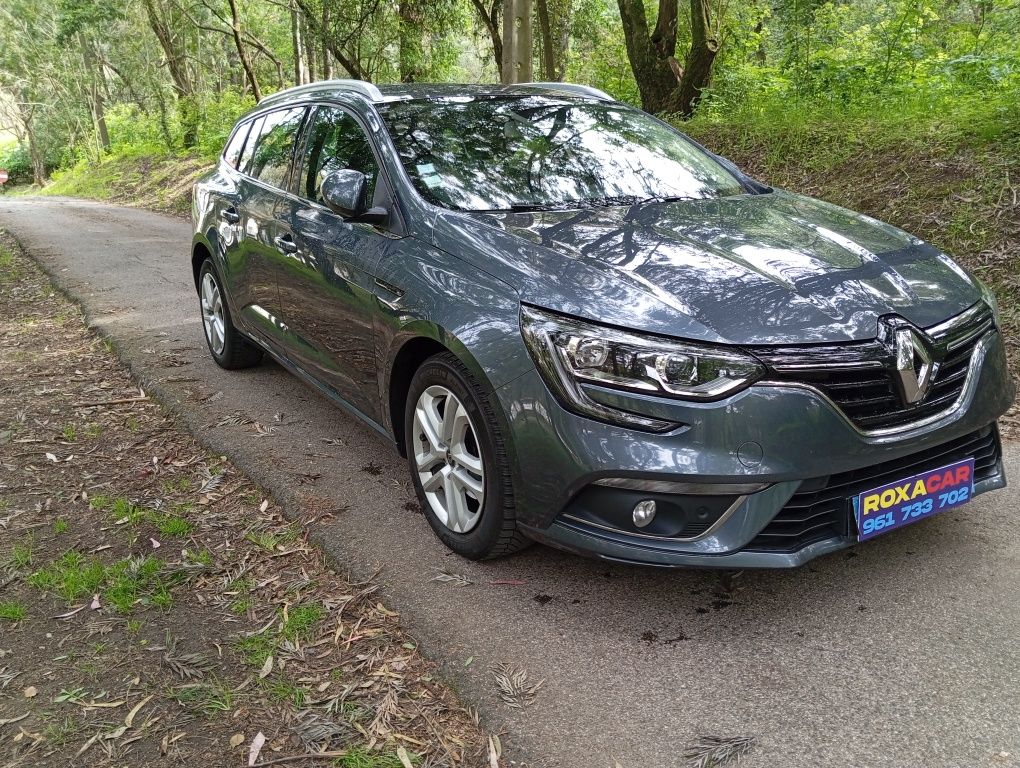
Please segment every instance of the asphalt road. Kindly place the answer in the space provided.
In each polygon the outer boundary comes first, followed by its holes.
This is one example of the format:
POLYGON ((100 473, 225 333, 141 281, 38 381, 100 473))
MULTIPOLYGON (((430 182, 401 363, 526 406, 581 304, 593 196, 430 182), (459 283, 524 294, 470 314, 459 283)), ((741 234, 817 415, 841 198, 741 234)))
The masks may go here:
POLYGON ((512 559, 473 565, 448 554, 408 502, 414 499, 404 463, 389 445, 271 362, 238 374, 217 369, 206 353, 188 262, 189 224, 141 210, 70 200, 0 200, 0 226, 13 232, 65 289, 83 303, 92 323, 112 340, 133 371, 215 451, 228 455, 299 513, 333 513, 321 522, 324 547, 358 575, 379 571, 389 603, 469 704, 477 706, 490 729, 504 728, 509 754, 531 766, 654 768, 681 766, 684 746, 698 734, 756 735, 760 745, 741 765, 783 768, 878 767, 966 768, 1020 765, 1020 533, 1017 524, 1020 445, 1005 446, 1011 488, 981 497, 964 508, 789 572, 744 573, 730 596, 721 596, 716 573, 609 566, 537 546, 512 559), (510 710, 496 697, 490 669, 500 661, 514 662, 543 684, 534 703, 523 711, 510 710), (270 436, 256 437, 254 426, 213 425, 238 413, 274 428, 270 436), (432 580, 443 569, 464 575, 474 583, 466 587, 432 580))

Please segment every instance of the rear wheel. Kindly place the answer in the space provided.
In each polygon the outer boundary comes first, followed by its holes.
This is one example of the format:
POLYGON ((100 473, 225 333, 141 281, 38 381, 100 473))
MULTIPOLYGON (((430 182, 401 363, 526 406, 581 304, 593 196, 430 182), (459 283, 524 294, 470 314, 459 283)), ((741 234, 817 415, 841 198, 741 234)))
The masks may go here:
POLYGON ((262 358, 262 351, 245 337, 234 327, 225 298, 222 286, 211 259, 207 259, 203 262, 199 275, 199 299, 204 331, 209 350, 216 363, 226 369, 239 369, 253 366, 259 363, 262 358))
POLYGON ((504 443, 494 414, 481 389, 457 358, 450 353, 441 353, 426 360, 412 379, 405 412, 405 442, 413 483, 430 525, 439 537, 450 549, 469 559, 487 559, 509 554, 531 543, 519 530, 516 522, 512 483, 504 443))

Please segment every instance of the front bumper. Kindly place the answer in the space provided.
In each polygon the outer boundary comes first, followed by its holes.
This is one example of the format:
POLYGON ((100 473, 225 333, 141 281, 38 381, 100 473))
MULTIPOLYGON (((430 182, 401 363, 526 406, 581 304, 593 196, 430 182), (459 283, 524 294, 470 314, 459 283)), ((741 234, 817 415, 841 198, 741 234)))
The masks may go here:
POLYGON ((762 383, 723 401, 711 403, 656 402, 659 413, 684 426, 667 434, 648 434, 590 420, 562 409, 535 370, 497 390, 511 433, 511 459, 515 481, 518 520, 533 538, 570 551, 612 560, 653 565, 740 568, 792 567, 855 543, 856 531, 849 499, 858 493, 904 476, 955 461, 961 451, 979 460, 975 494, 1005 486, 996 420, 1014 400, 1001 337, 996 333, 976 360, 967 386, 954 410, 938 421, 894 435, 869 436, 856 429, 828 399, 809 388, 762 383), (768 484, 763 491, 727 495, 736 502, 723 519, 694 536, 647 535, 591 523, 592 515, 578 512, 603 498, 610 504, 625 501, 595 484, 610 478, 720 485, 768 484))

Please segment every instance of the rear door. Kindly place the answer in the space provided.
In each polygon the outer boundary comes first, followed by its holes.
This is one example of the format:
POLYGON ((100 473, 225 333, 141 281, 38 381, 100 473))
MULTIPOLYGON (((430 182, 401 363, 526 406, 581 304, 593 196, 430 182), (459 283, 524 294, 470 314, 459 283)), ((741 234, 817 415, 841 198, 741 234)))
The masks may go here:
POLYGON ((369 139, 355 117, 340 106, 320 106, 311 114, 294 188, 299 197, 291 201, 287 215, 298 247, 281 271, 280 288, 283 311, 303 367, 361 413, 378 423, 380 416, 374 323, 376 310, 374 271, 384 252, 394 247, 399 238, 374 225, 346 220, 326 208, 320 192, 321 181, 333 170, 354 169, 365 174, 368 185, 368 200, 384 205, 379 189, 379 164, 369 139))
POLYGON ((239 309, 246 327, 258 333, 284 352, 287 329, 282 317, 277 274, 295 248, 293 237, 286 215, 287 206, 283 204, 289 187, 294 152, 301 126, 307 111, 304 106, 273 111, 261 117, 253 127, 240 162, 242 177, 239 187, 239 197, 236 246, 228 254, 229 268, 243 288, 236 294, 244 298, 239 309))

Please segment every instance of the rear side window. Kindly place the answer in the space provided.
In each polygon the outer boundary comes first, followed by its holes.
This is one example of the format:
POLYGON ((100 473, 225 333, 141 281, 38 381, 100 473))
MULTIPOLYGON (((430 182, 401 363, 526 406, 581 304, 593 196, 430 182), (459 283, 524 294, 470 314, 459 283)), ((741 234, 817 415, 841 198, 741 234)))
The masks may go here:
POLYGON ((252 123, 249 121, 240 125, 232 136, 225 149, 223 155, 225 162, 232 167, 236 169, 240 160, 245 141, 252 123))
POLYGON ((341 108, 319 107, 316 111, 310 128, 307 132, 308 138, 299 181, 299 190, 301 195, 320 204, 324 203, 320 191, 322 180, 334 170, 349 169, 360 171, 366 178, 367 200, 372 201, 378 172, 378 165, 367 136, 354 118, 341 108))
POLYGON ((250 166, 247 172, 264 183, 281 189, 285 187, 297 137, 306 110, 302 107, 272 112, 265 116, 251 160, 250 166))

